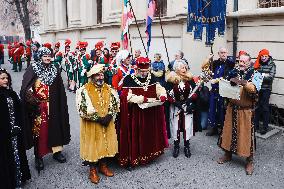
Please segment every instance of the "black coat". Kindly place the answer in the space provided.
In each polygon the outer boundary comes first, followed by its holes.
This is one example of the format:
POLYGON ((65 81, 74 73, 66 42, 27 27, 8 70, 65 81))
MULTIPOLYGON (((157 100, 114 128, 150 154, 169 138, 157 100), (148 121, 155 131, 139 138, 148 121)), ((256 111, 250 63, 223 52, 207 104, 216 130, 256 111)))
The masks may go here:
POLYGON ((199 111, 208 112, 209 110, 209 99, 210 95, 209 88, 207 86, 203 86, 198 90, 197 91, 197 96, 198 94, 197 103, 196 101, 197 108, 199 111))
MULTIPOLYGON (((49 148, 58 146, 67 145, 70 141, 71 137, 70 132, 69 116, 68 112, 67 99, 63 83, 60 73, 59 71, 58 74, 53 83, 49 88, 49 108, 48 131, 48 144, 49 148)), ((33 70, 33 66, 29 66, 23 77, 22 85, 20 95, 23 100, 24 119, 25 135, 25 140, 27 149, 33 148, 33 140, 32 127, 33 129, 32 118, 28 115, 31 115, 31 112, 29 112, 28 104, 25 100, 25 97, 28 90, 34 86, 37 77, 33 70)))
MULTIPOLYGON (((11 129, 12 127, 10 123, 10 116, 7 102, 7 98, 10 97, 13 99, 15 120, 15 125, 16 125, 23 129, 21 123, 22 123, 21 110, 21 106, 20 101, 17 95, 14 91, 5 89, 0 87, 0 146, 0 188, 11 189, 16 187, 15 174, 16 167, 15 166, 14 154, 14 150, 12 146, 12 140, 11 129)), ((18 143, 17 147, 19 156, 20 164, 20 169, 22 174, 21 181, 23 182, 31 178, 30 172, 27 159, 26 154, 25 148, 23 140, 23 136, 20 131, 17 135, 17 143, 18 143)))

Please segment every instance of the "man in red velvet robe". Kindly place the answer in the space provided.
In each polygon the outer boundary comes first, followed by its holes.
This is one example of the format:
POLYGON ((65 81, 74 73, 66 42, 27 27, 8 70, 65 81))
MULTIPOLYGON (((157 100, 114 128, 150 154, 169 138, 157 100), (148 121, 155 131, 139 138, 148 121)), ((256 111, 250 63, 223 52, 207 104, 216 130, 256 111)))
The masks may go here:
POLYGON ((119 133, 120 133, 119 144, 119 162, 121 166, 127 166, 131 168, 140 164, 147 164, 152 160, 163 154, 164 150, 168 145, 164 112, 162 104, 166 99, 166 90, 159 84, 154 75, 150 73, 150 59, 141 57, 137 59, 138 70, 136 74, 126 76, 123 82, 121 97, 121 113, 119 133))

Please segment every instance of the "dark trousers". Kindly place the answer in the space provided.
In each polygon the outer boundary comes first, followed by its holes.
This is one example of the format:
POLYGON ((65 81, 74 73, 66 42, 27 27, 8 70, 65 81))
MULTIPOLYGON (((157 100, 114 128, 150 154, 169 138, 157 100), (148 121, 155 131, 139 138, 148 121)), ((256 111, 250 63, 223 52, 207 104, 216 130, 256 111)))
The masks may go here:
POLYGON ((22 69, 22 62, 20 61, 18 62, 13 62, 13 70, 17 71, 21 71, 22 69))
POLYGON ((223 97, 221 97, 218 93, 210 91, 210 102, 208 118, 208 124, 209 128, 223 128, 225 117, 224 101, 223 97))
POLYGON ((267 129, 268 127, 270 113, 269 110, 269 101, 271 93, 271 90, 267 89, 261 89, 259 92, 259 96, 258 101, 256 106, 255 115, 255 126, 258 130, 259 126, 260 117, 262 119, 263 123, 263 129, 267 129))
POLYGON ((0 64, 4 64, 4 56, 0 55, 0 64))

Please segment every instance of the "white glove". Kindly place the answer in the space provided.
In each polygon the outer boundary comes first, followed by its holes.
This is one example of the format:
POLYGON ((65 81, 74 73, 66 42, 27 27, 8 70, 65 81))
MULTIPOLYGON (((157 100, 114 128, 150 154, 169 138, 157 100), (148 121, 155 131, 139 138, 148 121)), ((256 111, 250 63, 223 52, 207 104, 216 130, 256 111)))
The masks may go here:
POLYGON ((129 100, 129 102, 136 103, 136 104, 140 104, 144 103, 144 96, 140 95, 139 96, 135 95, 133 95, 129 100))
POLYGON ((88 60, 89 65, 90 64, 93 64, 93 61, 92 60, 88 60))
POLYGON ((81 77, 83 77, 85 74, 86 73, 86 69, 83 69, 81 73, 81 77))

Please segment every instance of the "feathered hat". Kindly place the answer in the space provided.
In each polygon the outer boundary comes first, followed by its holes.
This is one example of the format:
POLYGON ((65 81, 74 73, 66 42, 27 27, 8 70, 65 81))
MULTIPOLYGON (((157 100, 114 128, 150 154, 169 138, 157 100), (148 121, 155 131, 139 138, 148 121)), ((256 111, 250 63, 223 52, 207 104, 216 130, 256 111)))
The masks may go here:
POLYGON ((42 47, 45 47, 49 49, 53 48, 52 47, 52 44, 48 43, 46 43, 42 45, 44 46, 42 47))
POLYGON ((88 45, 88 42, 80 42, 79 44, 79 48, 80 50, 85 49, 85 51, 88 45))
POLYGON ((95 46, 95 50, 102 50, 103 46, 104 46, 104 42, 102 41, 100 41, 96 43, 95 46))
POLYGON ((55 43, 55 47, 58 48, 60 48, 60 42, 56 42, 58 43, 55 43))
POLYGON ((120 47, 120 42, 114 42, 110 44, 112 45, 111 46, 110 49, 113 50, 118 50, 120 47))
POLYGON ((70 47, 71 41, 70 39, 66 39, 64 45, 65 43, 65 48, 68 47, 70 47))

